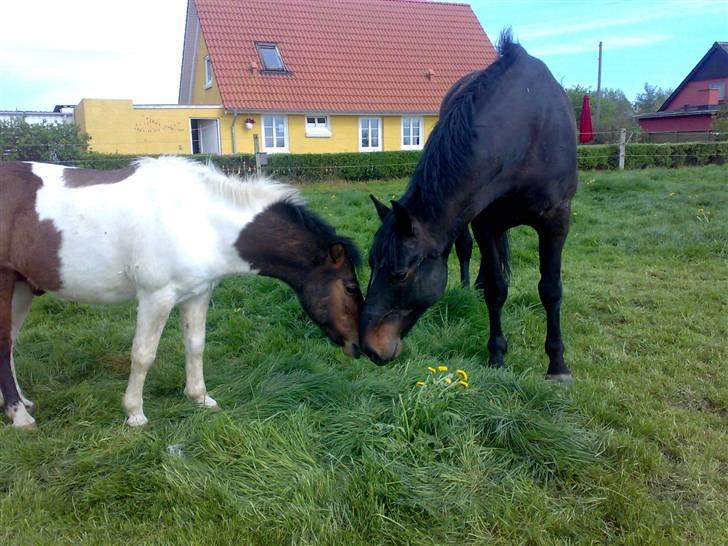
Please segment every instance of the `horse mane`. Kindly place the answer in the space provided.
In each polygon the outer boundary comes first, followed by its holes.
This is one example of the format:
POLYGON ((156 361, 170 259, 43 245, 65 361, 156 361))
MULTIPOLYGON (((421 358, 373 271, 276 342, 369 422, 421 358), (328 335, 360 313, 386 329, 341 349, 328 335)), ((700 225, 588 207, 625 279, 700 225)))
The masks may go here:
POLYGON ((407 203, 414 199, 429 215, 436 215, 440 205, 446 201, 456 187, 464 172, 467 172, 472 154, 472 144, 476 136, 474 125, 474 110, 476 102, 481 103, 488 100, 493 94, 498 82, 519 57, 527 53, 513 38, 511 27, 502 31, 497 46, 500 58, 484 70, 470 74, 457 82, 443 100, 440 116, 428 139, 403 199, 407 203))
POLYGON ((151 168, 158 166, 176 166, 192 172, 204 183, 211 193, 219 196, 224 200, 237 207, 244 207, 259 206, 262 201, 268 205, 281 201, 302 204, 305 202, 296 189, 286 184, 280 183, 263 176, 252 176, 243 178, 235 175, 227 175, 209 161, 204 164, 190 159, 171 156, 162 156, 158 158, 142 158, 135 161, 138 166, 147 166, 151 168))
POLYGON ((352 239, 344 236, 338 235, 334 227, 329 224, 309 209, 302 202, 285 201, 273 204, 271 208, 275 208, 276 212, 287 219, 290 222, 311 234, 324 245, 329 247, 337 243, 341 244, 344 248, 347 256, 356 270, 361 266, 361 255, 359 249, 352 239))

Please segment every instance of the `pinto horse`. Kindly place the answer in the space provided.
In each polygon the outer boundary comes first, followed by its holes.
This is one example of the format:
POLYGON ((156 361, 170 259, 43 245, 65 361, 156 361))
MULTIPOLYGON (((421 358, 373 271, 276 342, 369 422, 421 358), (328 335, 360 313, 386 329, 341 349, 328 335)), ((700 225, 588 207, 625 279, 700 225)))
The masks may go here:
POLYGON ((186 355, 186 397, 202 406, 215 409, 219 406, 206 392, 202 360, 207 310, 213 288, 226 275, 252 273, 278 278, 293 288, 306 312, 332 341, 353 357, 358 355, 358 319, 363 299, 355 276, 360 256, 354 244, 308 210, 295 189, 260 178, 245 181, 225 176, 214 168, 179 158, 142 159, 121 170, 99 171, 36 163, 0 163, 0 385, 6 413, 17 428, 33 427, 35 422, 28 411, 34 405, 22 395, 16 379, 12 348, 35 295, 47 292, 76 302, 109 304, 138 299, 137 323, 131 355, 131 372, 123 403, 129 426, 142 426, 148 421, 143 412, 143 386, 147 372, 154 360, 162 331, 173 307, 179 304, 186 355))
POLYGON ((521 224, 533 227, 538 234, 541 278, 537 288, 547 316, 546 352, 549 358, 547 378, 570 383, 572 375, 564 361, 560 325, 561 282, 560 275, 562 249, 569 229, 570 203, 577 187, 576 132, 573 111, 564 91, 542 62, 530 56, 506 31, 499 42, 500 59, 486 69, 466 76, 453 86, 443 101, 440 118, 427 143, 404 196, 390 208, 379 202, 376 209, 384 221, 376 233, 370 253, 371 278, 360 322, 360 337, 365 354, 380 365, 400 355, 402 340, 421 315, 441 297, 447 284, 447 258, 455 240, 470 223, 482 256, 480 272, 476 286, 482 285, 490 319, 489 364, 502 367, 507 346, 501 326, 501 311, 507 295, 508 267, 507 229, 521 224))

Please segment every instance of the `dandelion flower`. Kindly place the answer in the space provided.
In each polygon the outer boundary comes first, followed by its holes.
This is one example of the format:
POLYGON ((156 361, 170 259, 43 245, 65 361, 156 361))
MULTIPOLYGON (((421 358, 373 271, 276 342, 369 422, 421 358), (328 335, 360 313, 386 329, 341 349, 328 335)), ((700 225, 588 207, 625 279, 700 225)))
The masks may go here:
POLYGON ((417 381, 416 384, 418 386, 424 386, 425 384, 425 382, 423 381, 417 381))
POLYGON ((448 378, 444 378, 446 379, 444 380, 446 384, 450 385, 452 383, 452 379, 450 377, 446 377, 448 378))
POLYGON ((456 371, 456 375, 460 376, 463 381, 467 382, 468 380, 468 374, 465 370, 459 369, 457 370, 456 371))
POLYGON ((461 380, 457 382, 461 385, 465 388, 467 388, 469 387, 469 383, 466 381, 461 380))
POLYGON ((429 371, 432 373, 435 373, 437 370, 434 368, 430 366, 428 366, 427 369, 429 371))
POLYGON ((448 371, 448 367, 444 365, 441 365, 437 366, 437 371, 444 372, 444 371, 448 371))

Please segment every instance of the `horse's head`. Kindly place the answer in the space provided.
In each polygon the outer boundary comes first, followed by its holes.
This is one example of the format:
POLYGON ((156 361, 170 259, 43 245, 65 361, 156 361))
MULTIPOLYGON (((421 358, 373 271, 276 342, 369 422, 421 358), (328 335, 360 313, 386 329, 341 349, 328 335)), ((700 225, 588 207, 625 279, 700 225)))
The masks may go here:
POLYGON ((356 266, 358 262, 358 254, 353 244, 346 241, 335 243, 330 247, 326 258, 309 272, 298 294, 303 307, 312 319, 334 343, 343 347, 344 352, 350 356, 358 357, 360 353, 359 332, 359 321, 363 300, 356 275, 356 266))
POLYGON ((393 200, 391 210, 372 196, 382 223, 375 236, 370 254, 371 277, 360 323, 360 336, 363 350, 367 356, 377 364, 382 364, 398 356, 402 349, 402 339, 428 307, 432 306, 443 295, 447 282, 447 251, 443 254, 436 243, 403 205, 393 200))

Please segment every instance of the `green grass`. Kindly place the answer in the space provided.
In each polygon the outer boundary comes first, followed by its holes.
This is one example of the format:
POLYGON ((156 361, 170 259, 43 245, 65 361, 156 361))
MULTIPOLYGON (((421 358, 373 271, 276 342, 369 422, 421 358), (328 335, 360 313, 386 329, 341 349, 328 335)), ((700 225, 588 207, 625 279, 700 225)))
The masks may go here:
MULTIPOLYGON (((562 314, 567 359, 577 383, 567 391, 541 379, 546 367, 543 312, 538 298, 536 236, 524 227, 512 231, 512 283, 503 318, 509 345, 506 371, 486 369, 487 316, 481 294, 459 288, 455 258, 451 258, 450 290, 421 320, 407 339, 404 355, 388 368, 345 358, 306 318, 289 290, 277 281, 261 278, 228 279, 215 292, 209 318, 205 368, 208 387, 224 410, 213 414, 195 408, 183 398, 184 358, 177 316, 170 321, 145 388, 145 411, 151 422, 143 431, 125 427, 121 405, 134 326, 134 306, 90 307, 39 298, 17 346, 19 381, 37 405, 38 430, 31 433, 0 426, 0 544, 725 544, 728 533, 728 267, 728 168, 704 168, 582 174, 563 266, 565 295, 562 314), (414 386, 427 375, 426 366, 442 363, 470 371, 470 389, 414 386)), ((404 181, 386 183, 316 185, 303 189, 314 208, 367 248, 378 222, 366 193, 388 198, 402 193, 404 181)), ((477 252, 470 273, 477 274, 477 252)))

